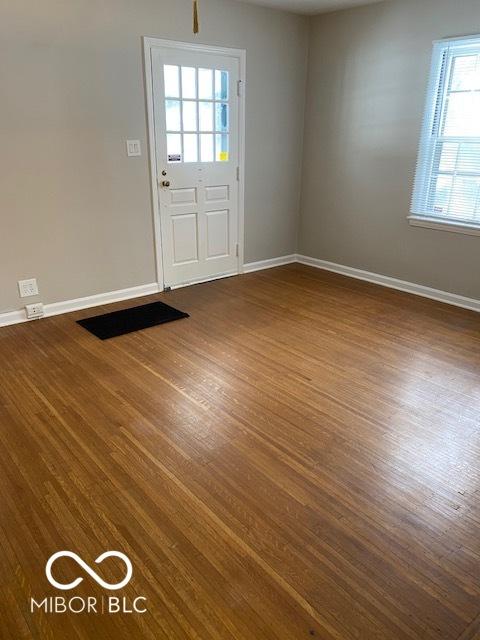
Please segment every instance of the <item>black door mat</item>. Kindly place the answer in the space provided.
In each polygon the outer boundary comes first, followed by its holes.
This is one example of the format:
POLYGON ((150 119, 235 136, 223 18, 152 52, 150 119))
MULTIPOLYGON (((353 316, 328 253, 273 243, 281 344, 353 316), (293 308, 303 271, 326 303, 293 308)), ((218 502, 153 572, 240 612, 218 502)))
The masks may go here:
POLYGON ((126 334, 165 323, 189 317, 189 314, 178 310, 161 302, 156 302, 148 304, 76 321, 77 323, 102 340, 120 336, 126 334))

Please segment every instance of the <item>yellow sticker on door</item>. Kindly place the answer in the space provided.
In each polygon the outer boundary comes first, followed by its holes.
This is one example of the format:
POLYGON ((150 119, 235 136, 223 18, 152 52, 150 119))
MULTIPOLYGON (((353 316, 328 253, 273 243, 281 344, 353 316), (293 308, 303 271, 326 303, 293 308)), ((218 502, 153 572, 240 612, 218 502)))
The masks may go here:
POLYGON ((219 155, 220 162, 221 161, 228 161, 229 159, 229 153, 225 151, 221 151, 219 155))

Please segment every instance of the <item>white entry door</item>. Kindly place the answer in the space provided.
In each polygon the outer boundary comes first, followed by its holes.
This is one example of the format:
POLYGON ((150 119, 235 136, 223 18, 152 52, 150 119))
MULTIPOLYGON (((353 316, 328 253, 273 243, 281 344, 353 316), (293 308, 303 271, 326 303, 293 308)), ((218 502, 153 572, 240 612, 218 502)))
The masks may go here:
POLYGON ((166 287, 196 282, 239 272, 239 96, 240 60, 234 57, 173 48, 169 47, 152 47, 151 51, 156 160, 164 283, 166 287))

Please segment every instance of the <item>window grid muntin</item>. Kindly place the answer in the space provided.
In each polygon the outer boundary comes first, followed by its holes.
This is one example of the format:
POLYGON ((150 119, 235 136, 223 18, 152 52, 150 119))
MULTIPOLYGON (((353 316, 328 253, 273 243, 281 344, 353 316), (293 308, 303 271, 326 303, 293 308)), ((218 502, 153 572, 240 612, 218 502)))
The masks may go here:
POLYGON ((173 164, 197 162, 225 162, 230 160, 230 102, 229 71, 221 69, 209 69, 202 67, 191 67, 179 65, 164 65, 164 78, 167 68, 177 67, 177 81, 179 89, 179 97, 167 95, 165 88, 165 121, 167 140, 167 158, 169 164, 173 164), (183 98, 184 87, 183 82, 183 69, 195 69, 195 84, 196 98, 183 98), (213 104, 212 129, 201 129, 200 124, 200 103, 213 104), (212 98, 200 98, 200 82, 199 75, 201 71, 211 71, 212 82, 211 91, 212 98), (192 103, 196 105, 196 130, 184 129, 184 103, 192 103), (168 156, 178 154, 171 154, 168 150, 168 136, 179 135, 181 143, 181 161, 169 160, 168 156), (168 127, 169 118, 167 104, 172 102, 179 102, 179 110, 180 128, 175 130, 168 127), (197 149, 197 160, 185 160, 185 135, 196 135, 197 149), (202 135, 211 135, 213 143, 213 160, 203 161, 201 152, 202 148, 202 135), (226 124, 217 129, 217 105, 224 105, 226 114, 226 124), (217 93, 217 78, 220 78, 220 92, 217 93))

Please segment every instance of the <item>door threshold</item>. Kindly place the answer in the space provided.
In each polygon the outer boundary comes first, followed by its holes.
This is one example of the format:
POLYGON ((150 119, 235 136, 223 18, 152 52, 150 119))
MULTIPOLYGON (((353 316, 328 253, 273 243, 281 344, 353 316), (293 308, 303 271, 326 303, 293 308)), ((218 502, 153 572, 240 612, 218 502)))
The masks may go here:
POLYGON ((203 278, 196 279, 183 283, 176 284, 170 286, 170 289, 173 290, 186 287, 213 281, 227 278, 242 274, 240 271, 234 271, 232 272, 228 272, 221 274, 216 275, 203 278))

